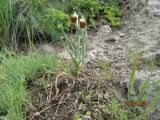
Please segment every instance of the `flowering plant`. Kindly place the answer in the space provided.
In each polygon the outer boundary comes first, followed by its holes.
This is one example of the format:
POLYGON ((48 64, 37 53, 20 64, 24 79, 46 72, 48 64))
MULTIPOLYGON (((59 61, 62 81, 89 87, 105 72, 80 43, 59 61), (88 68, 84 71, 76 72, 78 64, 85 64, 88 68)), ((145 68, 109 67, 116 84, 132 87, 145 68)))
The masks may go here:
POLYGON ((73 61, 75 67, 78 74, 79 76, 81 69, 84 59, 85 55, 85 51, 87 42, 87 27, 86 29, 87 24, 85 19, 83 16, 79 21, 77 13, 75 12, 70 18, 70 19, 72 23, 72 25, 76 27, 76 40, 72 40, 74 39, 68 37, 64 32, 63 30, 63 33, 66 40, 66 46, 69 53, 73 61))

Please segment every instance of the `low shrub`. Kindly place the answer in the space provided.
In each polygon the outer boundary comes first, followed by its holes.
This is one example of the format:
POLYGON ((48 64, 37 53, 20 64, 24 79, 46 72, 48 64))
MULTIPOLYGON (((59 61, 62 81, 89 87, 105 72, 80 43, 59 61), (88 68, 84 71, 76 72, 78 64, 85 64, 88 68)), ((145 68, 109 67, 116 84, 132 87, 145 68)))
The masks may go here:
MULTIPOLYGON (((25 31, 26 27, 30 26, 28 27, 34 30, 32 31, 37 34, 37 33, 41 33, 43 34, 45 38, 51 37, 51 40, 56 41, 58 41, 60 38, 62 34, 61 35, 60 29, 68 29, 68 28, 70 25, 69 16, 66 14, 61 10, 56 9, 52 6, 48 7, 47 2, 43 0, 38 0, 37 2, 33 0, 29 1, 27 1, 23 7, 24 10, 26 7, 26 11, 21 15, 19 15, 19 26, 24 29, 21 30, 25 31), (29 26, 24 26, 27 25, 29 26)), ((25 2, 20 2, 18 6, 20 7, 25 2)), ((34 37, 33 35, 34 39, 36 39, 35 36, 34 37)))
POLYGON ((99 12, 99 10, 101 6, 99 0, 71 0, 71 4, 73 8, 73 11, 77 11, 79 14, 83 15, 84 13, 85 18, 87 18, 88 19, 91 15, 92 18, 96 17, 96 16, 99 12))
POLYGON ((123 12, 119 9, 118 8, 116 5, 106 5, 104 8, 105 17, 109 22, 112 27, 120 27, 122 24, 122 22, 120 18, 121 17, 123 16, 123 12))
POLYGON ((36 17, 38 23, 43 32, 47 32, 52 38, 54 40, 59 40, 60 36, 62 36, 61 31, 63 29, 68 29, 70 25, 70 20, 68 15, 61 11, 53 8, 47 8, 43 10, 41 14, 40 12, 40 15, 36 17))

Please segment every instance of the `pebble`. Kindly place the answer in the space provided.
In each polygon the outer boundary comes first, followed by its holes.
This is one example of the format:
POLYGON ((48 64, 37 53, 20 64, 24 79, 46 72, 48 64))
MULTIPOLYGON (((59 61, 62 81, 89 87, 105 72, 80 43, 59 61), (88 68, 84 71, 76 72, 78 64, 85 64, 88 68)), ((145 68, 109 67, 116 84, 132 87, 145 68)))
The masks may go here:
POLYGON ((119 34, 120 37, 124 37, 126 34, 121 32, 119 34))
POLYGON ((93 54, 95 53, 89 52, 87 57, 92 60, 93 60, 97 57, 93 54))
POLYGON ((108 99, 109 97, 109 93, 107 92, 103 95, 104 97, 104 99, 108 99))

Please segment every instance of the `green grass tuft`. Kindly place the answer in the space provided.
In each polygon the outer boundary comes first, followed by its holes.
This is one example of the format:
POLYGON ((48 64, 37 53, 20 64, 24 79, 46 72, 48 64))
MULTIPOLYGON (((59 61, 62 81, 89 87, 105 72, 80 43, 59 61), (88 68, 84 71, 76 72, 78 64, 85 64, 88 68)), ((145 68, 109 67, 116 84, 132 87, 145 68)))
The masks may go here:
POLYGON ((38 54, 33 56, 33 55, 28 54, 30 55, 25 56, 21 55, 13 57, 14 56, 4 57, 4 58, 1 65, 0 66, 0 97, 1 95, 0 102, 0 117, 7 117, 8 120, 23 120, 25 119, 25 115, 28 107, 27 107, 29 99, 28 92, 26 88, 26 80, 29 78, 33 77, 37 74, 45 71, 46 70, 51 70, 53 71, 57 69, 59 64, 59 61, 57 57, 53 55, 38 54))

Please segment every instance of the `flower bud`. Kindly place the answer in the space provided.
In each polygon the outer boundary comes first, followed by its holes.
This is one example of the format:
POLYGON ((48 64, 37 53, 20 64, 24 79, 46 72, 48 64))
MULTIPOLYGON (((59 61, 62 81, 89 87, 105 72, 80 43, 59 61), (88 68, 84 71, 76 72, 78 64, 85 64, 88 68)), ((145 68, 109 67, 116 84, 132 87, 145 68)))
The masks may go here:
POLYGON ((81 18, 80 21, 80 28, 82 29, 86 28, 86 26, 87 24, 85 19, 83 18, 81 18))
POLYGON ((78 14, 77 16, 76 11, 72 16, 71 14, 70 20, 71 18, 71 22, 75 24, 78 18, 78 14))

